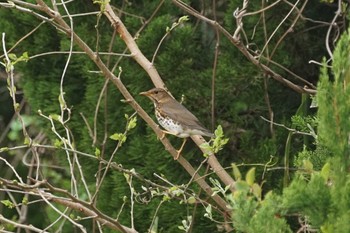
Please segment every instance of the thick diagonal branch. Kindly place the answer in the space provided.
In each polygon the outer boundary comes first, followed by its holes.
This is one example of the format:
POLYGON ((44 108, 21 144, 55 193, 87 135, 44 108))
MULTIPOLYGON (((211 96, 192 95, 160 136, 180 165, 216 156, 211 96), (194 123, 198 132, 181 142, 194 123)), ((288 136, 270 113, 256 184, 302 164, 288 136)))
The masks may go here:
MULTIPOLYGON (((68 24, 64 21, 59 13, 52 10, 41 0, 36 0, 41 7, 41 10, 50 16, 54 21, 67 36, 73 36, 74 42, 84 51, 103 73, 104 77, 110 80, 119 90, 126 100, 139 115, 154 131, 157 135, 158 139, 162 137, 163 133, 151 118, 134 99, 123 84, 108 68, 96 53, 74 32, 71 32, 71 29, 68 24)), ((155 85, 159 87, 165 87, 157 71, 142 53, 132 37, 118 17, 114 13, 110 5, 107 3, 105 13, 110 20, 116 31, 117 30, 121 37, 125 42, 133 57, 145 70, 150 76, 155 85)), ((193 167, 185 158, 182 157, 177 160, 194 179, 198 184, 216 203, 224 211, 230 212, 227 207, 228 205, 220 196, 214 195, 212 190, 205 180, 198 175, 193 167)), ((178 153, 165 136, 161 141, 165 147, 174 158, 178 153)), ((215 171, 226 172, 217 161, 212 160, 218 164, 211 165, 215 171)), ((233 180, 224 180, 226 185, 231 185, 233 180)), ((224 178, 229 177, 228 173, 224 178)))

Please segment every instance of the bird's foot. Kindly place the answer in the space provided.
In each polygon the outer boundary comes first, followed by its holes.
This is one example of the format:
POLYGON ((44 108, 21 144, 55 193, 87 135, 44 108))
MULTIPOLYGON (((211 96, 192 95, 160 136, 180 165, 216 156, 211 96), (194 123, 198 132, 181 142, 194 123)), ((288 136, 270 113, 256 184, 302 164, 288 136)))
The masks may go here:
POLYGON ((162 133, 162 134, 159 138, 158 136, 158 140, 163 140, 166 134, 170 134, 168 131, 164 130, 161 129, 162 133))
POLYGON ((182 151, 187 140, 188 139, 184 138, 183 142, 179 150, 177 150, 177 153, 175 158, 173 159, 176 160, 179 158, 179 157, 182 151))

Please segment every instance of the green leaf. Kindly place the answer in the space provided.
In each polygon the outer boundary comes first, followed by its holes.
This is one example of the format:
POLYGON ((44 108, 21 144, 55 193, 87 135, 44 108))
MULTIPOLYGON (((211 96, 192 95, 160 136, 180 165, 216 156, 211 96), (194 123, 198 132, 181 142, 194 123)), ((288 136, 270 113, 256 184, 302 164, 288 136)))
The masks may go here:
POLYGON ((187 201, 188 204, 195 204, 196 202, 196 198, 192 196, 188 198, 187 201))
POLYGON ((241 180, 242 176, 241 173, 238 168, 236 164, 234 163, 231 164, 231 165, 233 172, 233 173, 235 180, 241 180))
POLYGON ((60 123, 61 119, 61 116, 57 114, 50 114, 49 117, 50 118, 56 121, 59 121, 60 123))
POLYGON ((60 94, 58 98, 61 108, 64 108, 66 105, 66 103, 64 99, 65 92, 64 92, 60 93, 60 94))
POLYGON ((15 103, 14 105, 14 109, 16 112, 19 111, 20 105, 19 103, 15 103))
POLYGON ((24 141, 24 145, 29 145, 31 140, 28 136, 25 136, 24 141))
POLYGON ((135 116, 136 117, 132 117, 129 121, 127 125, 127 131, 128 131, 136 127, 137 121, 137 117, 135 116))
POLYGON ((251 186, 254 184, 255 178, 255 167, 252 168, 247 172, 246 177, 245 179, 248 185, 251 186))
POLYGON ((60 148, 63 144, 63 142, 61 140, 55 139, 54 144, 55 147, 60 148))
POLYGON ((218 126, 214 133, 215 135, 215 137, 212 148, 213 152, 216 153, 221 150, 228 141, 230 139, 224 137, 223 129, 222 129, 221 125, 218 125, 218 126))
POLYGON ((16 55, 17 54, 11 53, 9 53, 8 56, 12 61, 16 61, 18 59, 16 55))
POLYGON ((27 62, 29 59, 29 57, 28 52, 24 52, 21 57, 22 57, 23 60, 27 62))
POLYGON ((243 181, 238 181, 235 183, 235 187, 237 191, 240 191, 245 192, 249 191, 250 188, 247 182, 243 181))
POLYGON ((165 196, 164 194, 162 199, 163 201, 167 201, 171 200, 171 197, 169 195, 165 194, 165 196))
POLYGON ((202 148, 206 150, 211 150, 211 147, 209 143, 207 142, 203 143, 199 146, 202 148))
POLYGON ((130 175, 127 173, 123 173, 123 174, 126 179, 129 184, 130 182, 130 175))
POLYGON ((259 185, 256 183, 255 182, 252 186, 252 192, 255 197, 260 200, 261 200, 261 196, 262 190, 260 186, 261 185, 259 185))
POLYGON ((1 203, 7 207, 11 209, 15 207, 15 204, 13 203, 9 200, 2 200, 1 203))
POLYGON ((111 134, 110 139, 117 141, 121 141, 122 143, 126 141, 126 136, 122 133, 116 133, 112 135, 111 134))
POLYGON ((24 197, 23 196, 22 203, 22 204, 27 205, 28 203, 28 198, 24 197))
POLYGON ((204 216, 210 219, 212 219, 212 206, 209 204, 205 209, 206 213, 205 212, 204 216))
POLYGON ((18 131, 22 130, 22 126, 21 122, 17 119, 13 121, 10 123, 11 132, 12 131, 18 131))
POLYGON ((180 17, 178 21, 180 23, 185 22, 189 20, 189 16, 185 15, 185 16, 180 17))
POLYGON ((330 164, 328 161, 322 168, 320 173, 321 175, 325 180, 326 182, 329 178, 330 170, 330 164))
POLYGON ((0 153, 3 152, 9 151, 9 148, 7 147, 3 147, 1 148, 0 149, 0 153))
POLYGON ((218 126, 214 133, 216 137, 222 137, 223 135, 223 130, 221 125, 218 125, 218 126))
POLYGON ((101 152, 99 148, 96 147, 95 150, 95 155, 97 158, 101 158, 100 157, 101 152))

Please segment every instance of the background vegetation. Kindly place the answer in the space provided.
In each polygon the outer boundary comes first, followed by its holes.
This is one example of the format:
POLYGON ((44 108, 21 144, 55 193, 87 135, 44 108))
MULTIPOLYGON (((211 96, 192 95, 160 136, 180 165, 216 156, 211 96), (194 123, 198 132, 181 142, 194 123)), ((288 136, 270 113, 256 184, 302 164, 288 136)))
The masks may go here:
POLYGON ((0 201, 0 227, 3 232, 282 232, 350 232, 348 221, 350 204, 349 194, 349 89, 350 35, 346 29, 349 15, 347 2, 293 1, 162 1, 87 1, 82 2, 28 1, 0 2, 1 55, 0 106, 0 201), (198 135, 188 141, 179 160, 172 160, 183 140, 170 136, 161 139, 161 131, 154 122, 153 104, 138 94, 155 86, 165 88, 198 117, 205 126, 215 132, 216 138, 204 143, 198 135))

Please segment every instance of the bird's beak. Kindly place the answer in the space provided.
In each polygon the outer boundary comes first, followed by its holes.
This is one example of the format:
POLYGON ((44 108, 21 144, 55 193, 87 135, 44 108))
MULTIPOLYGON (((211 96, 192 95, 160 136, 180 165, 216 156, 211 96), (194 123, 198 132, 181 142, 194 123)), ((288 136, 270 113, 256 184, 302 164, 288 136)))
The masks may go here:
POLYGON ((150 96, 150 94, 147 90, 146 92, 141 92, 140 95, 146 96, 150 96))

